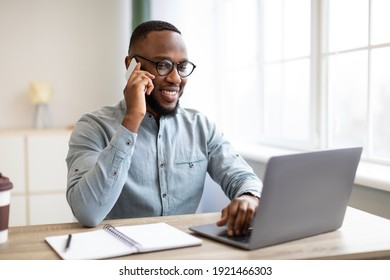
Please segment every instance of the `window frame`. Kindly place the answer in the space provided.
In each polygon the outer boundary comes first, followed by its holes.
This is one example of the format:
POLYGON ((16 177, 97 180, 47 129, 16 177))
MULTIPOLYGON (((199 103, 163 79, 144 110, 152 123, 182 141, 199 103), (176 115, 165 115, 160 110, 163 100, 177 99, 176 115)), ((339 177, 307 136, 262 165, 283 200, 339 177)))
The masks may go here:
MULTIPOLYGON (((323 132, 323 128, 327 124, 322 122, 323 116, 323 101, 320 94, 318 94, 321 90, 321 76, 322 71, 319 70, 321 65, 321 32, 321 14, 320 3, 316 0, 311 0, 310 15, 310 53, 308 57, 301 57, 282 59, 272 63, 279 64, 284 64, 296 60, 296 61, 307 58, 309 59, 310 68, 309 81, 310 81, 309 88, 310 102, 309 111, 310 109, 309 138, 305 141, 288 139, 281 137, 275 137, 268 135, 264 132, 264 116, 260 121, 261 135, 257 142, 262 145, 268 145, 276 147, 304 150, 310 150, 324 147, 322 138, 323 132)), ((260 84, 259 88, 261 103, 260 105, 263 112, 266 105, 264 102, 265 91, 264 90, 264 67, 265 63, 264 54, 263 39, 260 35, 258 41, 258 45, 262 54, 259 58, 259 68, 260 84)), ((263 2, 264 1, 260 0, 258 7, 258 18, 262 19, 264 11, 263 2)), ((264 22, 259 19, 259 35, 264 33, 264 22)))
POLYGON ((367 125, 367 132, 365 136, 365 141, 366 145, 363 150, 362 161, 375 164, 390 166, 390 157, 384 158, 374 156, 372 152, 372 129, 373 125, 370 102, 373 94, 371 91, 371 79, 372 69, 371 58, 372 50, 385 47, 390 47, 390 42, 375 45, 371 44, 372 22, 372 9, 371 11, 372 0, 368 0, 368 23, 367 45, 361 47, 345 49, 336 51, 329 51, 327 46, 328 42, 328 24, 329 0, 311 0, 319 4, 321 21, 322 28, 318 38, 321 42, 321 60, 320 64, 321 78, 321 90, 317 93, 321 96, 323 113, 321 117, 321 143, 320 148, 333 148, 329 143, 330 134, 328 121, 329 117, 329 110, 328 101, 329 97, 328 82, 328 59, 332 56, 358 52, 359 51, 367 51, 366 60, 367 58, 367 81, 366 94, 367 102, 366 107, 367 109, 365 118, 367 125))
MULTIPOLYGON (((329 14, 328 0, 311 0, 311 20, 310 75, 310 95, 311 99, 310 112, 310 136, 308 141, 295 141, 281 137, 272 137, 266 134, 264 130, 264 118, 260 119, 261 136, 257 143, 263 145, 267 145, 289 149, 309 150, 316 149, 337 148, 331 145, 330 140, 331 135, 329 119, 330 110, 329 101, 329 96, 328 61, 333 55, 365 50, 367 50, 367 87, 366 92, 367 100, 371 99, 373 94, 370 87, 372 70, 371 59, 371 54, 372 50, 385 47, 390 47, 390 42, 376 45, 372 45, 370 41, 372 16, 371 13, 371 0, 367 0, 369 4, 368 17, 368 32, 367 45, 362 47, 338 51, 328 51, 328 12, 329 14)), ((367 126, 367 133, 364 135, 366 144, 362 158, 363 161, 379 164, 390 165, 390 158, 375 157, 372 153, 372 135, 373 117, 370 111, 372 109, 368 101, 365 119, 367 126)), ((260 91, 262 111, 264 108, 264 73, 263 68, 264 62, 264 58, 259 58, 260 91)), ((263 18, 261 14, 265 12, 262 5, 263 1, 259 1, 259 18, 263 18)), ((260 20, 259 33, 263 35, 264 25, 260 20)), ((262 39, 259 38, 259 46, 263 54, 263 49, 262 39)))

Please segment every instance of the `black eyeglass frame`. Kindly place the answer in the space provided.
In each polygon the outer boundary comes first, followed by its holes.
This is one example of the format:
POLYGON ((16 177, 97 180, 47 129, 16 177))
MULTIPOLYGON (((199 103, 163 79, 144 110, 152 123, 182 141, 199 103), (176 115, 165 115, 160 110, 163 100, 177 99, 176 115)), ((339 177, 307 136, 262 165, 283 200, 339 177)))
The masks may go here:
POLYGON ((157 72, 159 76, 168 76, 172 71, 175 66, 176 68, 178 73, 181 78, 185 78, 191 75, 196 67, 197 66, 193 63, 189 61, 185 61, 177 63, 173 62, 168 59, 162 59, 158 61, 155 61, 151 60, 139 55, 134 55, 130 58, 136 58, 138 57, 147 61, 155 65, 156 69, 156 73, 157 72), (167 61, 171 63, 172 64, 172 68, 171 69, 167 74, 161 75, 158 69, 158 64, 164 61, 167 61), (180 72, 178 66, 184 63, 189 64, 193 66, 192 70, 191 71, 189 74, 185 75, 180 74, 180 72))

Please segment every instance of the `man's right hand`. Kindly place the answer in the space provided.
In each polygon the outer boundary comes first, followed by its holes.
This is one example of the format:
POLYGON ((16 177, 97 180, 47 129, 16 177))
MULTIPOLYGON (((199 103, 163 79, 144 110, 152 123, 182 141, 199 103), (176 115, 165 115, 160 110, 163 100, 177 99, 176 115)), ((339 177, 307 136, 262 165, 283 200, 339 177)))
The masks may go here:
POLYGON ((146 109, 145 94, 150 95, 154 87, 152 80, 156 77, 150 73, 146 71, 141 70, 141 63, 138 62, 134 70, 130 76, 127 82, 126 86, 124 90, 124 95, 127 109, 126 114, 123 120, 122 125, 128 129, 132 132, 136 133, 146 113, 146 109))

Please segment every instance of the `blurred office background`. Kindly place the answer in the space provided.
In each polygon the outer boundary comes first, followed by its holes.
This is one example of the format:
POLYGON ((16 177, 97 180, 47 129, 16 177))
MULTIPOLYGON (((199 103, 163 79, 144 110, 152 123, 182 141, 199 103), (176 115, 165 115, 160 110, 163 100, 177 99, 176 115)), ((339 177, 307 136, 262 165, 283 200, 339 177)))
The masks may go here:
MULTIPOLYGON (((390 104, 390 22, 386 12, 390 10, 390 2, 386 0, 132 0, 0 0, 0 121, 0 152, 7 155, 0 162, 0 170, 14 182, 14 203, 21 213, 13 212, 15 224, 29 224, 59 221, 55 218, 46 220, 39 217, 48 213, 46 208, 38 208, 52 201, 54 207, 64 202, 65 179, 64 162, 68 134, 61 131, 71 127, 83 113, 107 104, 116 104, 122 97, 125 68, 124 62, 132 29, 137 22, 148 19, 166 20, 174 24, 181 30, 187 45, 189 58, 198 66, 190 78, 181 102, 182 106, 195 108, 203 112, 216 122, 261 177, 269 157, 276 154, 317 149, 353 146, 364 146, 364 153, 352 195, 350 205, 390 219, 390 111, 386 109, 390 104), (33 122, 36 108, 29 96, 31 82, 43 82, 51 85, 51 96, 48 107, 52 124, 42 135, 35 131, 33 122), (43 160, 39 149, 47 152, 46 165, 58 160, 58 170, 52 173, 33 160, 43 160), (53 191, 51 181, 41 182, 50 172, 58 183, 53 191), (61 151, 53 158, 59 146, 61 151)), ((211 211, 219 208, 226 202, 208 177, 206 189, 214 194, 200 206, 200 211, 211 211)))

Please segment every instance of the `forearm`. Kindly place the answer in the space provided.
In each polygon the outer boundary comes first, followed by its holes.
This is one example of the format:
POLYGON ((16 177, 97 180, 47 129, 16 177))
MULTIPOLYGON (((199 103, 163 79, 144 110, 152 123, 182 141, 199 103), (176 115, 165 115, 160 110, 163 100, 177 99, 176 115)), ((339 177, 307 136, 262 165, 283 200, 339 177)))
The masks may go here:
MULTIPOLYGON (((95 143, 90 144, 90 149, 83 149, 75 152, 68 157, 68 166, 69 170, 68 177, 68 184, 67 199, 75 217, 84 225, 92 227, 98 225, 108 214, 116 202, 127 179, 128 170, 130 166, 132 153, 135 139, 129 140, 124 137, 124 133, 119 131, 113 137, 107 147, 100 152, 94 146, 95 143)), ((70 150, 72 151, 72 144, 70 144, 70 150)), ((74 141, 81 141, 77 139, 74 141)))
POLYGON ((226 195, 231 199, 238 197, 245 193, 251 193, 260 198, 263 184, 261 180, 256 175, 251 168, 242 157, 238 155, 228 146, 220 148, 225 150, 216 154, 210 159, 209 168, 209 174, 221 187, 226 195))
POLYGON ((263 185, 261 181, 248 164, 235 150, 229 141, 224 136, 222 132, 218 130, 214 123, 209 123, 208 130, 208 137, 207 141, 208 145, 208 158, 209 156, 208 172, 213 180, 219 184, 224 192, 231 200, 245 193, 251 193, 260 198, 263 185))

